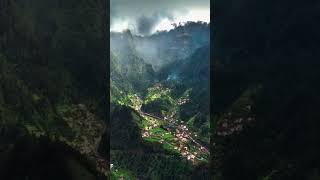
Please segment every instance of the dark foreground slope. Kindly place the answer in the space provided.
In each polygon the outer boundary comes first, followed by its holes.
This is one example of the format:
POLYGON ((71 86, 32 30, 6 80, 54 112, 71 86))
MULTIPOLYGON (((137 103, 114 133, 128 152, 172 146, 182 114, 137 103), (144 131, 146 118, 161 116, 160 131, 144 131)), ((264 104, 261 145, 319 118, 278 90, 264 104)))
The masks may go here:
POLYGON ((320 178, 320 164, 319 147, 320 134, 318 130, 320 114, 318 108, 320 103, 319 92, 320 88, 319 84, 320 76, 319 66, 320 48, 319 34, 320 26, 318 22, 319 16, 319 3, 315 1, 263 1, 244 0, 240 1, 216 1, 215 34, 214 62, 213 66, 214 76, 213 107, 216 117, 212 124, 215 132, 212 138, 212 175, 218 179, 306 179, 311 180, 320 178))
POLYGON ((100 142, 100 138, 106 131, 105 113, 106 91, 106 44, 104 15, 105 11, 103 7, 104 1, 54 1, 33 0, 29 1, 15 0, 11 1, 3 0, 0 4, 0 115, 0 179, 98 179, 107 168, 102 171, 101 166, 106 166, 105 159, 96 157, 100 142))

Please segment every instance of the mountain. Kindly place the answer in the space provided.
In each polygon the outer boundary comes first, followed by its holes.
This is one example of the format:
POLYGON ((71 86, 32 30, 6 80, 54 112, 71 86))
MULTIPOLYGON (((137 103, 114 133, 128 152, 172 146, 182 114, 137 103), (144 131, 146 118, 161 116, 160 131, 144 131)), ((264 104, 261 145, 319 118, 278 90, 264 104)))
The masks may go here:
POLYGON ((106 155, 103 159, 97 151, 103 134, 107 134, 105 108, 106 102, 105 98, 107 90, 105 74, 107 68, 105 40, 106 27, 104 23, 103 2, 73 1, 62 3, 58 1, 53 2, 37 0, 23 1, 17 0, 9 1, 5 0, 0 2, 0 66, 1 72, 0 85, 0 115, 1 119, 0 132, 0 179, 99 179, 105 177, 108 172, 108 159, 106 155))
POLYGON ((201 22, 190 22, 184 25, 180 25, 168 32, 160 32, 150 36, 141 36, 133 35, 129 30, 121 33, 110 32, 111 42, 111 67, 110 71, 111 89, 111 149, 112 179, 122 178, 157 179, 187 179, 191 177, 208 177, 208 152, 206 148, 209 144, 209 108, 207 100, 209 96, 209 69, 210 63, 209 40, 209 25, 201 22), (173 72, 177 72, 178 79, 169 79, 173 72))
MULTIPOLYGON (((207 44, 195 50, 196 51, 186 59, 182 59, 172 62, 160 69, 158 75, 160 80, 165 86, 170 87, 173 91, 174 96, 179 97, 183 102, 183 99, 189 101, 186 103, 182 103, 179 109, 178 115, 180 119, 189 123, 190 126, 194 128, 194 130, 199 132, 205 138, 207 143, 209 143, 209 139, 207 135, 209 131, 209 114, 210 110, 209 107, 210 87, 209 89, 210 81, 210 46, 207 44)), ((153 105, 153 109, 162 109, 154 105, 153 105)), ((141 107, 148 111, 146 105, 141 107)))
POLYGON ((299 1, 278 1, 258 2, 249 1, 221 1, 216 3, 216 7, 220 7, 215 20, 215 40, 213 74, 214 89, 213 104, 215 117, 211 123, 213 127, 212 146, 212 176, 218 179, 318 179, 320 174, 319 167, 319 142, 320 134, 316 129, 320 125, 318 120, 319 114, 317 108, 320 102, 318 92, 320 87, 317 82, 319 78, 319 36, 318 31, 320 27, 317 21, 319 14, 319 4, 314 1, 303 3, 299 1))
POLYGON ((144 37, 136 36, 135 40, 137 51, 145 61, 153 65, 156 70, 162 66, 175 61, 178 59, 184 59, 186 58, 195 52, 195 50, 206 44, 210 44, 210 24, 202 22, 187 22, 186 24, 182 24, 178 25, 173 30, 167 31, 159 32, 150 36, 144 37))
POLYGON ((110 37, 111 59, 111 70, 110 68, 111 76, 111 81, 117 83, 116 78, 122 77, 127 79, 126 83, 130 83, 133 88, 138 91, 142 91, 147 86, 154 81, 154 73, 152 65, 146 63, 143 58, 140 57, 136 50, 136 47, 134 43, 133 36, 130 31, 123 33, 111 33, 110 37), (118 76, 114 75, 116 72, 118 76))

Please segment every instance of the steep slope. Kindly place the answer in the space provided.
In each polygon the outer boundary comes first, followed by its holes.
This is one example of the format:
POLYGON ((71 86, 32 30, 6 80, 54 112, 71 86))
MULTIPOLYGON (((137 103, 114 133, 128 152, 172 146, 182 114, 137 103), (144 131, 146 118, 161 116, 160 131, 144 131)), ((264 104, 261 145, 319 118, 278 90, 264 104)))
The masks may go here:
POLYGON ((1 107, 0 115, 1 119, 0 160, 1 164, 0 179, 44 179, 48 178, 57 179, 78 179, 84 171, 83 179, 98 179, 103 177, 108 170, 106 158, 96 157, 100 139, 105 130, 105 100, 106 86, 105 82, 106 58, 104 14, 101 1, 90 2, 86 1, 70 1, 63 3, 59 1, 52 2, 37 0, 25 1, 15 0, 1 2, 0 29, 0 54, 1 77, 0 81, 1 107), (53 154, 57 159, 41 159, 48 154, 53 154), (50 160, 59 167, 45 166, 50 160), (55 173, 60 167, 66 167, 59 173, 55 173), (55 148, 58 152, 53 152, 47 147, 55 148), (65 152, 65 156, 60 155, 65 152))
POLYGON ((209 139, 208 135, 209 131, 209 104, 210 90, 209 86, 210 82, 210 52, 209 45, 206 45, 196 50, 189 58, 175 61, 165 66, 159 70, 158 74, 160 81, 166 87, 172 90, 169 95, 169 99, 164 97, 145 103, 142 107, 147 112, 153 109, 163 109, 161 104, 165 103, 164 100, 168 99, 166 107, 172 109, 176 109, 175 116, 186 122, 190 128, 198 132, 205 142, 209 144, 209 139))
POLYGON ((319 32, 320 27, 318 23, 319 13, 319 2, 311 1, 303 3, 299 1, 273 1, 257 2, 249 0, 242 1, 217 1, 216 7, 220 7, 216 17, 214 64, 214 110, 217 118, 211 123, 215 126, 212 147, 214 153, 212 171, 214 176, 218 179, 319 179, 319 145, 320 133, 316 130, 319 125, 319 112, 317 108, 319 104, 319 72, 316 68, 320 65, 319 56, 319 32))
POLYGON ((113 166, 112 173, 114 179, 121 178, 133 178, 146 179, 150 178, 161 179, 184 179, 192 177, 208 177, 208 150, 203 144, 207 146, 209 142, 208 129, 208 107, 200 101, 208 96, 209 68, 209 50, 207 34, 209 29, 208 24, 190 22, 169 32, 163 32, 150 36, 143 37, 132 35, 129 30, 122 33, 111 33, 111 100, 112 104, 111 111, 111 162, 113 166), (171 70, 178 70, 181 81, 170 81, 166 78, 171 75, 171 70), (189 96, 196 101, 189 103, 189 96), (201 107, 204 112, 196 113, 201 107), (186 114, 181 120, 180 114, 186 114), (185 103, 190 109, 184 108, 185 103), (202 173, 196 173, 199 169, 202 173))
POLYGON ((115 83, 119 85, 123 82, 120 82, 116 78, 122 77, 127 79, 125 83, 129 83, 134 88, 132 89, 138 92, 141 92, 152 83, 155 79, 153 70, 152 65, 146 63, 138 54, 136 50, 136 47, 133 41, 133 36, 130 31, 127 31, 123 33, 111 33, 110 36, 111 54, 112 54, 111 58, 112 66, 110 70, 111 74, 111 80, 115 82, 115 83), (114 76, 112 75, 117 72, 119 76, 114 76))
POLYGON ((199 48, 206 44, 210 44, 210 24, 205 23, 201 22, 188 22, 185 24, 180 24, 175 26, 177 27, 169 31, 159 32, 150 36, 146 37, 135 37, 135 43, 137 47, 137 51, 145 60, 147 62, 153 65, 156 70, 167 64, 175 61, 179 59, 185 59, 191 55, 199 48))

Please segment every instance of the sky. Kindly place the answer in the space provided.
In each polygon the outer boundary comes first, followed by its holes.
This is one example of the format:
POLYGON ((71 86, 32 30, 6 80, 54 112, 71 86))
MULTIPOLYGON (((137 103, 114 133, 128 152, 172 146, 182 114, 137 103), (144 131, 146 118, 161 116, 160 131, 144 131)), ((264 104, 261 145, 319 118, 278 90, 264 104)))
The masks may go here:
POLYGON ((197 21, 210 22, 210 0, 111 0, 110 3, 111 16, 110 17, 111 24, 110 25, 110 31, 120 32, 129 28, 133 33, 141 35, 149 35, 157 31, 169 30, 173 28, 173 23, 183 23, 189 21, 197 21))

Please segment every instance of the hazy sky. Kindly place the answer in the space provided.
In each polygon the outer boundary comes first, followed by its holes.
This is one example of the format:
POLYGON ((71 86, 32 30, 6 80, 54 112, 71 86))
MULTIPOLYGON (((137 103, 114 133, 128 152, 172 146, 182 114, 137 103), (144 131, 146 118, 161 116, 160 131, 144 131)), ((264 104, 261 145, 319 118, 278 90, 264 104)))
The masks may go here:
POLYGON ((144 35, 148 35, 153 33, 159 30, 168 30, 173 28, 172 23, 176 23, 190 21, 199 21, 210 22, 210 0, 110 0, 111 8, 111 24, 110 31, 121 31, 125 29, 129 29, 137 34, 144 35))

